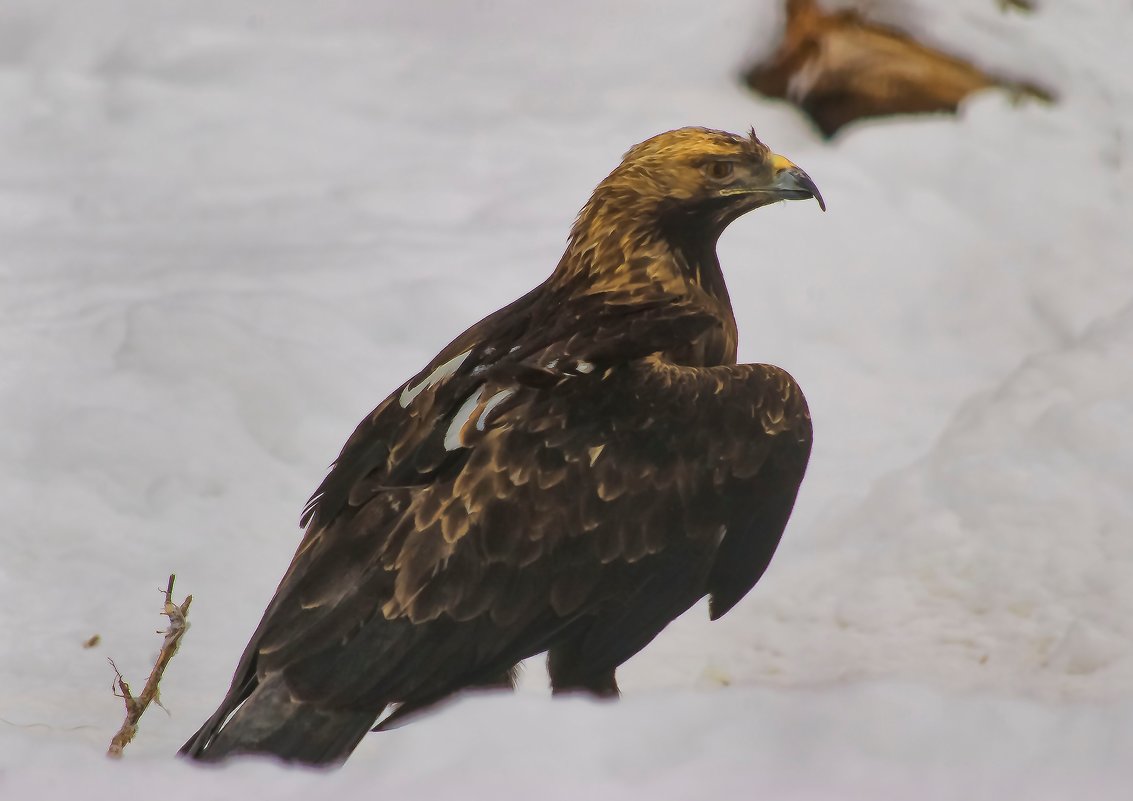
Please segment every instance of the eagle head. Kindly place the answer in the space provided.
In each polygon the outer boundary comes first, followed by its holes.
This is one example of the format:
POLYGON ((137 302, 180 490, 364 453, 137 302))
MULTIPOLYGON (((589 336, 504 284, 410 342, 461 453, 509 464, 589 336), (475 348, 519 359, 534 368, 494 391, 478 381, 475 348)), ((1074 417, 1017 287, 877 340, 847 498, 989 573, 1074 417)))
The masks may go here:
POLYGON ((621 163, 596 189, 595 194, 644 211, 651 207, 660 215, 667 213, 704 213, 733 220, 742 213, 782 200, 816 199, 824 211, 825 205, 817 186, 804 171, 787 159, 774 153, 758 139, 753 129, 745 136, 697 127, 686 127, 656 135, 634 146, 625 154, 621 163))
MULTIPOLYGON (((762 143, 753 130, 745 136, 699 127, 687 127, 658 134, 630 148, 619 165, 598 186, 576 220, 568 249, 558 271, 560 275, 584 274, 596 288, 605 290, 611 281, 635 282, 623 267, 631 255, 648 256, 651 243, 665 242, 689 256, 713 251, 720 234, 735 219, 752 210, 782 200, 815 199, 825 212, 825 205, 817 186, 803 170, 762 143)), ((663 265, 650 269, 650 280, 662 280, 663 265)))

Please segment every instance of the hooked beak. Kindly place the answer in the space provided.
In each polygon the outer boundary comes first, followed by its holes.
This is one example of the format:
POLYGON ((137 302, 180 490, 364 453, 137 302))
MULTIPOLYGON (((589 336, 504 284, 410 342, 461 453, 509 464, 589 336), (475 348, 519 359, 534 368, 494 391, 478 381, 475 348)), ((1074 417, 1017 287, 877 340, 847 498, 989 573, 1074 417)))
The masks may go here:
POLYGON ((746 194, 770 196, 772 202, 783 200, 802 200, 813 198, 817 201, 822 211, 826 211, 825 203, 816 185, 806 172, 784 157, 777 154, 770 154, 769 161, 771 172, 770 180, 763 178, 754 183, 747 183, 727 189, 722 193, 727 195, 746 194))
POLYGON ((774 174, 774 179, 769 189, 785 200, 806 199, 812 197, 817 201, 822 211, 826 211, 825 203, 816 185, 806 172, 784 157, 773 153, 770 160, 774 174))

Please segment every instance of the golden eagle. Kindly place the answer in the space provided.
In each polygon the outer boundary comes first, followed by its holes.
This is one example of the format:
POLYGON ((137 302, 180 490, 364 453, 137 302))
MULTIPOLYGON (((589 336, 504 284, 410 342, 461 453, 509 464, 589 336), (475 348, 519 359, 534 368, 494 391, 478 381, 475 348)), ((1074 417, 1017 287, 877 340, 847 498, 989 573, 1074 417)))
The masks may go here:
POLYGON ((780 539, 805 470, 811 445, 811 425, 804 397, 790 374, 769 364, 736 365, 737 328, 714 246, 725 227, 744 213, 779 200, 822 198, 807 174, 751 136, 686 127, 655 136, 632 148, 580 211, 559 266, 542 285, 468 329, 361 422, 304 510, 305 536, 236 669, 230 689, 216 712, 180 751, 197 759, 214 760, 238 753, 261 753, 310 764, 342 762, 384 713, 379 729, 464 688, 511 684, 517 662, 546 651, 553 690, 615 695, 615 670, 706 594, 713 620, 728 611, 761 578, 780 539))

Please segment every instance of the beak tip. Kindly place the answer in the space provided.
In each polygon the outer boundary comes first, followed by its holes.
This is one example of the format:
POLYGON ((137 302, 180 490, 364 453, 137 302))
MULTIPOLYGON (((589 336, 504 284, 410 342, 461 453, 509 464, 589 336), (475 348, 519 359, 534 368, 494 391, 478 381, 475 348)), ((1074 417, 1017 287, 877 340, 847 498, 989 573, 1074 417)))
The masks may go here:
POLYGON ((779 169, 774 185, 779 189, 791 192, 790 199, 804 199, 808 195, 814 198, 824 213, 827 209, 825 202, 816 184, 805 171, 785 158, 775 155, 772 164, 779 169))

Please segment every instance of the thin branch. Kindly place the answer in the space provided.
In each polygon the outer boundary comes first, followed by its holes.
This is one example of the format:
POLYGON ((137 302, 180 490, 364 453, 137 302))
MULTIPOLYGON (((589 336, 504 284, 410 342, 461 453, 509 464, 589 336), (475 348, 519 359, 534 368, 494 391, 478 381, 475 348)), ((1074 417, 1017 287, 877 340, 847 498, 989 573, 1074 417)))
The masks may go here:
POLYGON ((169 624, 163 633, 164 639, 161 650, 141 693, 135 697, 126 681, 111 659, 110 663, 115 673, 113 688, 115 696, 123 698, 126 709, 126 719, 112 740, 107 752, 109 756, 119 758, 124 748, 135 736, 140 718, 151 703, 160 704, 158 688, 165 669, 178 649, 181 639, 189 627, 187 614, 193 595, 188 596, 179 606, 173 602, 172 597, 175 575, 170 574, 165 594, 165 600, 162 612, 169 620, 169 624))

